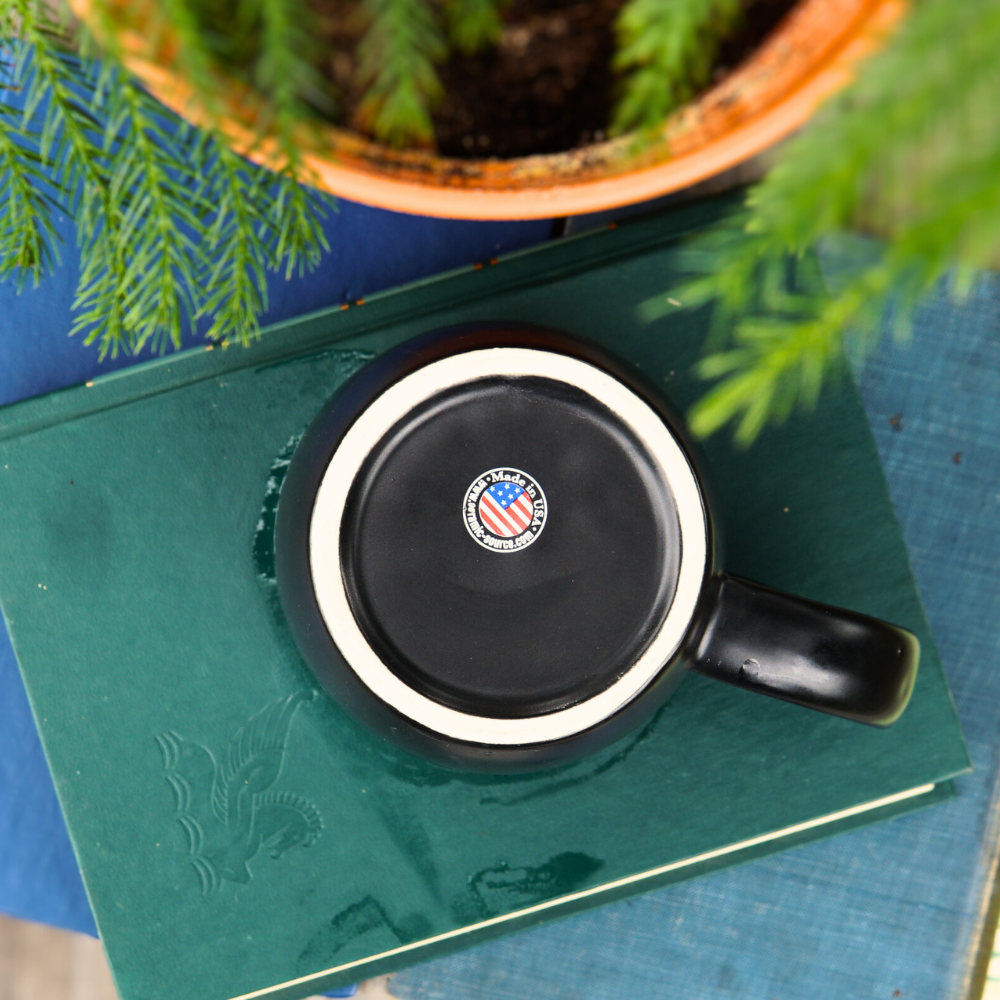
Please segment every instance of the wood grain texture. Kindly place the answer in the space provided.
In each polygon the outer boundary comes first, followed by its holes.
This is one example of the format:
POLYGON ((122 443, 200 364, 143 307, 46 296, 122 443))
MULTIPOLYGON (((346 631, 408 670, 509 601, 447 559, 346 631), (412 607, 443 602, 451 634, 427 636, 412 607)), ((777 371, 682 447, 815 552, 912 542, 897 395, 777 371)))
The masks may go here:
POLYGON ((0 1000, 118 1000, 101 943, 90 937, 37 924, 0 916, 0 1000))
MULTIPOLYGON (((99 941, 86 936, 0 915, 0 1000, 118 1000, 102 946, 99 941)), ((358 1000, 395 1000, 388 991, 389 975, 363 982, 358 994, 358 1000)))

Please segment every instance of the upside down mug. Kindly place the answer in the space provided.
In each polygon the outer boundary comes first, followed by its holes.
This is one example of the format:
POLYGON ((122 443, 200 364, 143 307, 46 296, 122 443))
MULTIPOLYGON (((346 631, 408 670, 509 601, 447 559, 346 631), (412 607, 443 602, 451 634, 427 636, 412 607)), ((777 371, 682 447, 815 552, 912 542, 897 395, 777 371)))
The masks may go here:
POLYGON ((332 397, 301 438, 282 486, 275 529, 275 561, 282 607, 298 646, 323 687, 359 721, 409 750, 447 765, 499 771, 531 770, 573 759, 616 740, 658 710, 689 669, 753 691, 863 723, 887 726, 903 712, 913 686, 920 652, 916 638, 902 628, 852 611, 826 606, 726 574, 717 563, 717 529, 691 441, 682 423, 642 379, 593 346, 554 331, 514 323, 437 331, 395 348, 368 365, 332 397))

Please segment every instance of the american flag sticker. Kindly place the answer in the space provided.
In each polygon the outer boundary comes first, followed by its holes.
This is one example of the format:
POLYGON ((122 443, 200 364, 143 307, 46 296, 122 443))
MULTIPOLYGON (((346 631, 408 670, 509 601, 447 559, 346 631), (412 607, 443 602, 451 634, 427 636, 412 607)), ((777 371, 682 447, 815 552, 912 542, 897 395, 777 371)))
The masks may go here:
POLYGON ((523 549, 537 538, 546 523, 547 503, 543 492, 536 481, 519 470, 500 468, 488 471, 474 481, 467 491, 463 505, 463 520, 474 540, 484 547, 496 552, 511 552, 523 549))

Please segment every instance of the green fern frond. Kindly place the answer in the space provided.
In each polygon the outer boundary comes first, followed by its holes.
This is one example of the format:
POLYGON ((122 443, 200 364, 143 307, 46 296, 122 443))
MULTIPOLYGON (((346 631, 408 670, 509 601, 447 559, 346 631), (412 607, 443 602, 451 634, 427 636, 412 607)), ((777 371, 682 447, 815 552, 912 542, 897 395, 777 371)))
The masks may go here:
POLYGON ((232 338, 246 344, 257 331, 257 318, 267 307, 266 271, 273 262, 258 234, 269 228, 270 222, 262 208, 255 200, 241 197, 253 168, 227 148, 219 146, 215 160, 208 165, 215 180, 212 191, 217 207, 208 238, 209 256, 215 263, 204 284, 209 291, 199 310, 199 315, 211 316, 213 321, 207 335, 210 339, 227 341, 232 338))
MULTIPOLYGON (((188 0, 158 0, 152 10, 151 19, 163 34, 172 33, 175 40, 170 47, 176 52, 175 63, 187 82, 192 85, 200 100, 214 116, 219 114, 220 78, 211 48, 204 36, 202 22, 198 9, 191 6, 188 0)), ((106 46, 115 44, 116 35, 111 34, 105 42, 106 46)), ((153 48, 159 47, 155 34, 151 40, 153 48)))
MULTIPOLYGON (((321 224, 333 199, 300 186, 301 155, 295 132, 302 75, 268 95, 281 126, 277 128, 280 170, 277 174, 242 159, 225 146, 217 130, 197 131, 169 112, 123 72, 113 43, 100 64, 73 51, 74 41, 49 7, 35 0, 0 0, 0 23, 11 37, 2 50, 4 87, 0 92, 0 163, 7 185, 0 211, 0 277, 38 280, 57 260, 58 242, 52 219, 62 211, 74 218, 81 261, 72 332, 100 345, 102 354, 180 346, 182 335, 201 316, 211 316, 210 337, 248 341, 258 333, 258 317, 266 307, 266 269, 302 273, 315 266, 328 245, 321 224)), ((212 111, 218 80, 216 66, 186 0, 164 0, 156 29, 179 38, 178 65, 212 111)), ((297 42, 291 27, 271 53, 271 71, 279 78, 290 65, 282 49, 297 42)), ((272 7, 290 8, 290 0, 266 0, 272 7)), ((94 17, 104 16, 98 1, 94 17)))
POLYGON ((123 320, 131 351, 141 350, 147 343, 160 352, 170 345, 179 349, 185 325, 191 323, 196 312, 195 297, 202 271, 204 246, 200 238, 204 216, 211 208, 197 198, 197 178, 189 169, 178 175, 175 169, 178 144, 192 146, 199 140, 181 123, 168 131, 161 113, 139 88, 121 80, 111 92, 106 140, 114 153, 110 188, 112 201, 122 207, 117 241, 128 249, 121 281, 123 320))
MULTIPOLYGON (((256 40, 252 80, 263 99, 257 124, 260 139, 269 143, 269 161, 275 173, 254 166, 230 151, 217 130, 201 133, 205 143, 197 170, 203 182, 199 195, 211 206, 203 250, 207 254, 204 287, 207 291, 196 310, 196 316, 213 315, 209 337, 247 342, 258 333, 257 318, 266 306, 266 270, 283 271, 286 277, 313 269, 329 246, 321 224, 335 204, 331 197, 303 189, 299 182, 313 179, 303 160, 303 133, 309 126, 311 108, 322 104, 326 97, 314 68, 302 55, 310 49, 305 9, 293 0, 241 0, 231 14, 256 40), (228 274, 229 281, 216 285, 219 274, 228 274)), ((163 11, 179 43, 178 64, 198 89, 200 101, 218 118, 225 110, 219 107, 220 77, 202 25, 187 0, 168 0, 163 11)), ((316 133, 310 133, 311 145, 316 146, 316 133)))
POLYGON ((300 274, 317 266, 323 250, 329 250, 321 225, 327 209, 335 206, 332 200, 314 191, 309 193, 297 182, 310 179, 302 160, 301 132, 308 117, 305 98, 310 95, 314 106, 321 100, 323 90, 315 70, 300 55, 310 47, 301 18, 301 5, 293 0, 250 0, 261 4, 263 27, 263 43, 257 78, 258 85, 270 100, 274 113, 273 129, 283 162, 279 166, 270 216, 273 237, 271 241, 272 269, 278 270, 284 265, 286 279, 296 271, 300 274))
MULTIPOLYGON (((258 14, 260 25, 260 45, 252 82, 255 90, 266 98, 257 126, 260 133, 275 140, 280 156, 280 170, 301 180, 309 180, 301 155, 303 133, 313 122, 315 109, 329 116, 334 113, 335 107, 331 92, 313 65, 314 47, 310 8, 297 0, 240 0, 239 7, 246 19, 258 14)), ((313 128, 310 135, 311 145, 316 146, 320 140, 320 134, 313 128)))
POLYGON ((445 40, 427 0, 363 0, 363 7, 369 19, 369 26, 358 48, 358 77, 365 91, 358 110, 359 122, 380 140, 395 146, 410 144, 431 145, 435 137, 429 111, 441 97, 441 86, 433 65, 446 56, 445 40))
POLYGON ((14 276, 19 292, 30 277, 34 286, 59 263, 58 237, 52 221, 53 209, 61 209, 47 192, 52 188, 45 171, 41 168, 42 160, 27 147, 18 127, 12 124, 6 108, 0 107, 0 172, 5 182, 4 196, 0 201, 0 281, 14 276))
MULTIPOLYGON (((951 290, 961 294, 977 270, 1000 261, 1000 65, 1000 7, 991 0, 926 0, 916 5, 887 48, 865 65, 857 81, 827 108, 807 131, 787 147, 777 167, 749 193, 746 213, 690 246, 687 258, 691 281, 667 294, 689 307, 713 302, 713 331, 701 375, 722 379, 691 412, 695 428, 704 435, 734 421, 738 440, 748 444, 766 423, 784 421, 796 406, 811 406, 822 380, 841 366, 846 350, 859 359, 876 344, 883 319, 891 313, 896 334, 904 337, 919 299, 952 271, 951 290), (829 237, 852 229, 867 231, 878 238, 853 270, 828 280, 802 280, 803 269, 829 237)), ((663 313, 663 299, 644 305, 647 319, 663 313)))
POLYGON ((800 250, 824 234, 857 222, 889 236, 925 212, 934 212, 941 197, 948 197, 943 174, 955 168, 961 173, 977 171, 978 152, 995 148, 1000 135, 1000 121, 994 101, 1000 70, 995 54, 1000 40, 1000 7, 991 0, 967 0, 958 6, 943 0, 927 0, 915 6, 885 50, 865 63, 858 81, 829 105, 810 129, 791 145, 767 179, 751 193, 749 232, 778 246, 800 250))
POLYGON ((447 0, 443 7, 447 23, 449 41, 454 49, 465 55, 472 55, 496 43, 500 38, 503 24, 500 12, 501 0, 447 0))
MULTIPOLYGON (((20 36, 17 59, 12 68, 12 90, 20 95, 20 129, 25 138, 32 137, 32 151, 21 150, 26 156, 35 155, 48 184, 58 193, 64 210, 75 218, 82 263, 77 299, 100 286, 113 285, 116 273, 120 273, 120 262, 115 262, 114 235, 117 214, 110 202, 110 181, 103 151, 103 129, 88 106, 87 89, 93 71, 65 49, 64 40, 46 8, 23 0, 10 0, 8 8, 16 11, 20 36)), ((112 294, 100 317, 104 329, 96 332, 109 334, 105 349, 123 336, 118 297, 112 294)), ((13 163, 7 169, 17 172, 13 163)))
POLYGON ((836 297, 828 296, 815 253, 809 252, 801 257, 760 261, 752 279, 758 292, 751 303, 745 303, 732 328, 732 347, 707 355, 696 369, 701 378, 722 380, 696 404, 689 415, 695 433, 706 437, 730 421, 736 421, 736 442, 745 445, 753 441, 767 422, 782 422, 797 407, 808 410, 815 406, 825 379, 842 371, 844 360, 844 330, 851 327, 857 331, 859 351, 865 343, 861 330, 870 328, 876 301, 881 305, 892 287, 890 274, 884 270, 864 272, 836 297))
POLYGON ((709 80, 719 42, 737 26, 742 10, 740 0, 629 0, 619 11, 615 27, 618 44, 612 67, 622 75, 621 93, 614 111, 611 128, 612 134, 658 126, 673 109, 687 100, 709 80))
POLYGON ((297 273, 301 275, 313 269, 318 265, 323 251, 330 249, 322 227, 323 220, 332 201, 321 193, 304 187, 290 177, 279 176, 276 183, 277 189, 272 206, 272 269, 279 270, 283 267, 286 279, 297 273))
POLYGON ((131 351, 136 344, 124 310, 127 246, 121 226, 125 206, 112 189, 113 163, 106 145, 108 141, 105 125, 93 115, 83 85, 93 80, 95 67, 87 67, 65 54, 52 50, 30 32, 26 35, 33 43, 26 115, 31 114, 35 93, 45 107, 43 129, 46 139, 42 146, 59 187, 66 194, 76 226, 81 266, 74 306, 76 313, 71 333, 85 332, 85 343, 100 342, 102 357, 110 351, 114 356, 121 347, 131 351))

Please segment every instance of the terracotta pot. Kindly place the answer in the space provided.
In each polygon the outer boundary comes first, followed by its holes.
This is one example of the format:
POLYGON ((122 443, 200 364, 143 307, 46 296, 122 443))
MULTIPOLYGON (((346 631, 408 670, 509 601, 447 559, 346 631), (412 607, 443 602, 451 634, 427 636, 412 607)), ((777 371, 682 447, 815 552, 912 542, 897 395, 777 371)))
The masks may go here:
MULTIPOLYGON (((424 150, 396 150, 344 129, 325 126, 319 139, 307 139, 306 163, 318 187, 351 200, 401 212, 450 218, 506 220, 556 217, 589 213, 654 198, 701 182, 758 154, 800 127, 824 98, 848 81, 856 61, 875 47, 904 10, 904 0, 801 0, 768 40, 745 62, 716 86, 668 118, 658 138, 640 145, 629 135, 561 153, 502 160, 462 160, 443 157, 424 150)), ((130 26, 119 29, 126 65, 159 100, 194 123, 206 123, 209 116, 186 81, 169 67, 171 53, 165 43, 151 55, 144 31, 135 29, 135 3, 128 0, 130 26)), ((222 128, 234 148, 260 163, 268 163, 268 148, 253 135, 255 100, 235 82, 226 98, 228 117, 222 128)), ((88 21, 92 0, 72 0, 77 15, 88 21)))

